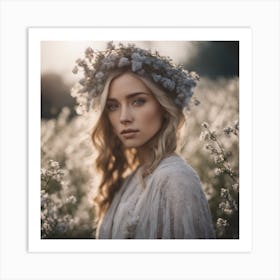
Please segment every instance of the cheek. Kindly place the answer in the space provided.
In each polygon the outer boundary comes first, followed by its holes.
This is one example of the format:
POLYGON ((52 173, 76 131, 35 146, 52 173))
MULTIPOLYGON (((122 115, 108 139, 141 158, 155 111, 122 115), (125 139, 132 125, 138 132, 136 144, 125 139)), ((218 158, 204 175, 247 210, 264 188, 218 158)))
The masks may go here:
POLYGON ((148 109, 144 112, 142 112, 143 125, 144 124, 144 122, 147 127, 151 127, 151 129, 158 129, 161 127, 162 123, 162 112, 160 107, 156 106, 152 106, 151 108, 146 108, 148 109))

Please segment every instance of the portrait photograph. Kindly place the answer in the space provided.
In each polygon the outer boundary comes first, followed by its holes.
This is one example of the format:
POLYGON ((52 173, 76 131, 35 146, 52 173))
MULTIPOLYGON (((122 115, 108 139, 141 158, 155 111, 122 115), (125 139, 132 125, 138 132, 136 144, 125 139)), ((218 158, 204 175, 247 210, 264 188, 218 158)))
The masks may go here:
POLYGON ((280 101, 279 94, 280 4, 279 0, 225 0, 221 1, 183 0, 60 0, 54 1, 0 0, 0 9, 0 273, 0 280, 171 280, 246 280, 279 280, 280 241, 279 176, 279 140, 280 101))
MULTIPOLYGON (((75 244, 82 240, 93 244, 87 248, 97 250, 101 240, 115 244, 116 250, 131 238, 136 247, 130 245, 128 249, 139 249, 138 244, 150 244, 140 249, 157 250, 161 243, 160 250, 200 250, 199 240, 208 244, 210 251, 221 240, 228 241, 229 248, 250 248, 250 242, 247 238, 250 228, 242 227, 241 218, 248 220, 249 212, 240 213, 239 193, 248 196, 250 188, 242 189, 240 182, 240 157, 247 158, 245 150, 240 156, 240 146, 246 145, 240 136, 240 130, 246 131, 246 120, 240 123, 240 103, 245 104, 250 97, 240 99, 241 94, 249 84, 240 85, 240 68, 245 76, 248 60, 245 55, 250 42, 250 29, 213 31, 213 40, 202 40, 204 30, 200 30, 201 40, 192 40, 192 30, 185 29, 187 36, 183 41, 180 28, 173 30, 177 37, 160 40, 100 40, 104 33, 119 32, 119 36, 129 38, 133 32, 127 29, 91 29, 96 33, 96 40, 55 40, 57 34, 63 34, 64 30, 29 28, 30 72, 36 74, 40 91, 40 99, 30 98, 30 109, 37 102, 37 114, 40 110, 39 143, 33 144, 40 147, 40 153, 35 155, 33 148, 31 158, 36 159, 40 166, 40 188, 30 183, 30 195, 40 200, 30 206, 30 246, 36 250, 35 243, 48 244, 47 250, 51 249, 50 244, 54 241, 55 246, 62 240, 75 244), (40 208, 40 220, 34 215, 40 208), (53 41, 44 39, 53 35, 53 41)), ((152 30, 138 29, 139 39, 143 37, 142 32, 154 38, 152 30)), ((30 131, 35 129, 33 115, 30 119, 30 131)), ((89 33, 89 29, 81 29, 85 34, 89 33)), ((249 180, 244 176, 241 181, 249 180)), ((73 31, 70 38, 75 38, 73 31)))
MULTIPOLYGON (((138 42, 133 46, 123 42, 115 46, 112 42, 104 43, 104 50, 96 51, 94 40, 91 46, 85 49, 84 58, 77 59, 72 72, 42 72, 41 80, 41 238, 95 238, 94 220, 101 210, 103 203, 102 193, 104 187, 104 196, 109 196, 111 189, 116 188, 117 192, 122 191, 122 182, 112 176, 114 172, 120 172, 120 176, 128 179, 137 173, 143 180, 147 180, 145 172, 154 173, 162 160, 166 158, 166 167, 159 173, 163 180, 159 182, 156 175, 152 182, 139 182, 133 187, 137 193, 124 191, 111 212, 110 223, 117 223, 114 234, 107 232, 114 229, 102 229, 105 238, 130 238, 159 239, 190 238, 194 239, 207 238, 239 239, 239 41, 230 41, 164 42, 160 41, 138 42), (161 113, 157 107, 151 106, 141 113, 142 109, 156 86, 169 98, 170 106, 175 105, 173 110, 186 110, 182 126, 168 132, 168 124, 161 123, 161 113), (92 112, 102 110, 107 119, 111 117, 114 124, 97 126, 107 131, 101 133, 90 131, 100 116, 93 117, 92 125, 81 115, 87 111, 92 112), (192 187, 201 189, 211 205, 211 214, 203 204, 207 201, 200 194, 182 193, 185 197, 178 197, 176 191, 183 192, 188 188, 188 181, 192 182, 198 174, 203 181, 192 187), (117 73, 109 92, 91 93, 98 87, 107 83, 100 78, 113 72, 117 73), (159 49, 173 57, 178 54, 177 63, 183 65, 182 70, 155 53, 159 49), (137 215, 152 216, 142 228, 129 232, 129 227, 137 226, 139 221, 135 221, 137 215), (93 108, 98 106, 98 95, 107 94, 105 109, 93 108), (145 149, 156 154, 144 162, 140 155, 145 149), (79 79, 77 84, 67 84, 66 78, 75 80, 79 70, 84 77, 79 79), (131 103, 124 103, 120 112, 122 100, 139 91, 144 94, 132 96, 131 103), (165 187, 172 191, 164 199, 160 194, 157 198, 155 192, 161 192, 165 187), (187 219, 199 219, 201 224, 189 232, 189 228, 196 226, 195 221, 188 225, 187 219), (121 142, 116 138, 111 142, 114 132, 113 125, 117 126, 121 142), (176 182, 176 168, 182 168, 182 179, 176 182), (154 84, 151 90, 142 81, 143 76, 154 84), (186 93, 175 83, 187 83, 186 93), (116 154, 120 148, 125 153, 130 153, 127 157, 116 154), (176 79, 175 74, 185 74, 181 81, 176 79), (95 162, 103 166, 97 170, 93 169, 95 162), (151 138, 156 138, 163 143, 151 143, 151 138), (176 105, 177 97, 179 102, 186 101, 186 105, 176 105), (123 165, 127 162, 132 162, 127 170, 123 165), (162 205, 166 198, 171 205, 162 205), (190 178, 183 172, 192 172, 190 178), (168 146, 161 151, 159 145, 168 146), (132 215, 123 213, 122 207, 132 215), (179 208, 172 204, 183 203, 179 208), (149 48, 154 49, 154 53, 145 50, 149 48), (83 88, 91 78, 88 88, 83 88), (190 164, 184 166, 182 159, 190 164), (115 160, 116 166, 109 170, 115 160), (87 68, 92 68, 91 72, 86 73, 87 68), (155 187, 154 193, 147 191, 155 187), (143 199, 141 207, 137 202, 143 199), (118 218, 114 211, 120 211, 118 218), (148 71, 142 76, 140 71, 148 71), (122 171, 117 171, 119 163, 122 171), (142 213, 147 207, 151 210, 142 213), (187 211, 195 212, 188 216, 187 211), (94 199, 94 190, 98 193, 94 199), (97 204, 94 212, 94 200, 97 204), (141 77, 138 84, 137 75, 141 77), (181 131, 180 137, 175 136, 181 131), (104 52, 104 57, 98 58, 104 52), (78 105, 74 104, 76 97, 78 105), (199 210, 204 214, 198 215, 199 210), (121 77, 125 80, 116 80, 121 77), (159 222, 158 215, 162 216, 159 222), (139 171, 145 165, 145 169, 139 171)), ((63 65, 61 54, 76 47, 77 43, 57 42, 41 42, 41 53, 42 69, 47 69, 47 62, 63 65)), ((151 105, 161 104, 153 98, 151 105)), ((112 199, 118 193, 112 192, 112 199)), ((105 208, 110 207, 114 199, 105 208)), ((66 62, 71 59, 65 56, 66 62)))

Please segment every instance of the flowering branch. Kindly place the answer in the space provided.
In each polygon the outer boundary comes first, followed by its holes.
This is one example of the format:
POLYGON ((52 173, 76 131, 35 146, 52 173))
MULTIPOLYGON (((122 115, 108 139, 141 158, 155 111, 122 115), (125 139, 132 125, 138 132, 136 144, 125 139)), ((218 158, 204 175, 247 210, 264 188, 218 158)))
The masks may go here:
MULTIPOLYGON (((216 167, 214 170, 215 175, 220 177, 221 175, 225 174, 230 177, 233 182, 231 185, 231 192, 227 186, 223 187, 217 187, 221 190, 218 198, 216 198, 218 207, 220 211, 220 213, 216 221, 216 230, 217 236, 221 238, 225 236, 227 231, 230 227, 235 227, 233 230, 237 231, 237 233, 233 236, 238 236, 238 228, 239 214, 238 209, 239 177, 238 172, 234 171, 229 160, 232 154, 230 151, 226 151, 222 142, 219 138, 215 131, 211 130, 208 123, 204 122, 203 121, 202 126, 203 129, 200 136, 200 139, 206 142, 205 148, 210 154, 216 167)), ((223 132, 226 137, 230 137, 232 135, 239 136, 239 131, 238 122, 235 122, 233 127, 229 126, 223 129, 223 132)), ((222 179, 220 182, 224 185, 226 180, 222 179)))

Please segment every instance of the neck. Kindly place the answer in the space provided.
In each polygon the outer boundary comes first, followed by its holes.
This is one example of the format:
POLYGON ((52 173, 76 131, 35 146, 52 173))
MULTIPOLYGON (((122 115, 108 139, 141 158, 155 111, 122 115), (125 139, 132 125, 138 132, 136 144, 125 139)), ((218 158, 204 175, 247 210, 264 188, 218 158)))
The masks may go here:
POLYGON ((140 147, 142 148, 138 148, 137 151, 138 156, 140 165, 142 166, 146 166, 149 165, 149 164, 152 160, 152 153, 149 148, 145 147, 140 147))
MULTIPOLYGON (((150 149, 141 147, 137 151, 140 166, 145 167, 149 166, 149 165, 152 161, 153 160, 152 156, 153 154, 151 150, 150 149)), ((176 151, 165 154, 163 158, 169 157, 170 156, 177 155, 176 151)))

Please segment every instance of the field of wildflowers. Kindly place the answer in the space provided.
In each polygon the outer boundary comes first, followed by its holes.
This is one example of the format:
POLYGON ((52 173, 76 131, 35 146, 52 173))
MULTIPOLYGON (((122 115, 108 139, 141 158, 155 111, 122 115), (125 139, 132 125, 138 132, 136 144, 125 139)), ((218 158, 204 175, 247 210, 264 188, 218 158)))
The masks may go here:
MULTIPOLYGON (((210 206, 217 237, 223 239, 239 238, 239 82, 238 78, 222 78, 213 80, 202 77, 196 92, 196 97, 200 102, 199 106, 193 106, 189 114, 184 132, 182 146, 179 151, 184 158, 192 165, 199 175, 210 206)), ((55 119, 42 119, 41 124, 41 238, 94 238, 92 198, 94 187, 98 181, 98 174, 94 174, 92 169, 94 154, 90 139, 90 131, 92 127, 94 116, 73 116, 69 107, 64 107, 55 119)))

